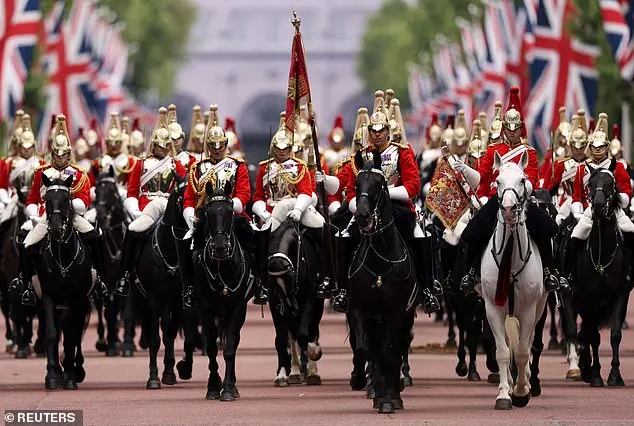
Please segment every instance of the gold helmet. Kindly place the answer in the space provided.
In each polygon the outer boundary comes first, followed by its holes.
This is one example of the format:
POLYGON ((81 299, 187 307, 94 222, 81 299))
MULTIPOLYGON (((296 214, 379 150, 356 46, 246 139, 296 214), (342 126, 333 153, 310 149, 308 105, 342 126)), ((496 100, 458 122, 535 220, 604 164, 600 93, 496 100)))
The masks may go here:
POLYGON ((168 129, 170 136, 173 140, 184 139, 185 135, 181 125, 178 123, 177 118, 176 106, 173 104, 168 105, 168 115, 167 119, 168 125, 168 129))
POLYGON ((427 130, 427 140, 430 142, 439 142, 441 138, 442 134, 442 128, 440 125, 440 121, 437 113, 433 113, 432 116, 431 123, 427 130))
POLYGON ((228 139, 224 130, 220 124, 218 109, 218 105, 212 104, 209 108, 210 117, 205 133, 206 135, 205 140, 205 144, 206 148, 213 148, 218 149, 222 147, 222 145, 227 143, 228 139))
POLYGON ((373 114, 378 111, 382 112, 387 118, 388 116, 388 112, 387 107, 385 101, 385 94, 382 90, 377 90, 375 93, 375 98, 374 105, 372 111, 373 114))
POLYGON ((78 130, 78 136, 76 140, 75 139, 74 148, 75 154, 80 157, 86 154, 90 151, 90 148, 83 134, 83 128, 80 127, 78 130))
POLYGON ((345 143, 345 135, 343 125, 344 127, 344 120, 342 115, 336 115, 334 122, 333 127, 328 136, 328 140, 332 143, 339 144, 345 143))
POLYGON ((140 123, 138 118, 135 118, 133 122, 132 129, 130 136, 130 141, 131 145, 135 148, 142 148, 145 142, 143 133, 140 128, 140 123))
POLYGON ((13 125, 13 130, 10 137, 10 145, 9 149, 11 153, 14 153, 16 145, 19 141, 22 130, 22 119, 24 115, 24 111, 20 109, 17 110, 13 125))
POLYGON ((579 109, 576 114, 576 118, 573 118, 572 125, 572 130, 570 135, 570 139, 569 143, 571 147, 579 149, 586 147, 588 142, 588 133, 585 115, 585 111, 583 109, 579 109))
POLYGON ((18 140, 17 144, 21 147, 27 149, 33 147, 35 144, 35 135, 31 124, 30 115, 28 114, 23 114, 21 121, 21 131, 18 140))
POLYGON ((369 137, 368 132, 368 127, 370 121, 367 108, 362 107, 357 110, 357 119, 355 124, 355 128, 353 137, 352 150, 353 153, 367 145, 369 137))
POLYGON ((195 105, 192 110, 192 119, 189 137, 188 142, 188 146, 191 146, 192 142, 192 139, 197 139, 201 145, 205 136, 206 125, 201 115, 201 108, 199 105, 195 105))
POLYGON ((390 125, 391 141, 397 141, 403 144, 407 144, 407 141, 404 124, 400 108, 400 102, 397 98, 393 98, 390 102, 390 119, 389 123, 390 125))
POLYGON ((595 125, 595 129, 590 138, 590 145, 593 147, 608 147, 608 117, 606 113, 600 113, 595 125))
POLYGON ((286 124, 286 112, 282 111, 280 114, 280 119, 277 132, 274 135, 271 141, 270 148, 277 148, 281 150, 288 148, 293 146, 293 141, 290 136, 286 129, 285 122, 286 124))
POLYGON ((480 126, 481 140, 487 145, 488 139, 487 120, 487 116, 485 112, 482 111, 478 113, 478 118, 480 122, 480 126))
POLYGON ((96 145, 99 140, 99 136, 97 132, 97 121, 95 118, 91 118, 90 126, 86 134, 86 140, 91 147, 96 145))
POLYGON ((570 123, 567 118, 567 111, 565 106, 559 107, 559 112, 560 122, 555 132, 554 137, 555 144, 559 144, 559 139, 561 135, 565 140, 563 144, 564 145, 569 142, 572 130, 572 127, 570 123))
POLYGON ((493 119, 490 126, 489 131, 489 139, 497 140, 500 136, 502 131, 502 101, 496 101, 493 119))
POLYGON ((515 86, 510 88, 509 103, 503 119, 503 127, 504 127, 512 131, 523 126, 523 121, 522 108, 520 99, 519 94, 519 88, 515 86))
POLYGON ((122 136, 121 134, 122 140, 122 144, 127 147, 130 141, 129 117, 125 116, 122 119, 122 136))
POLYGON ((611 156, 615 156, 622 151, 622 146, 619 135, 619 125, 615 123, 614 125, 613 123, 612 139, 609 144, 611 156))
POLYGON ((52 152, 60 156, 72 151, 72 148, 69 135, 66 124, 66 118, 64 114, 59 114, 57 117, 57 122, 55 130, 55 135, 53 139, 52 146, 52 152))
POLYGON ((463 146, 467 142, 468 136, 467 122, 466 121, 465 112, 462 108, 458 112, 458 116, 455 125, 454 133, 453 138, 453 142, 458 146, 463 146))
POLYGON ((446 121, 445 124, 445 128, 442 133, 441 138, 443 143, 449 145, 453 143, 454 137, 454 131, 453 127, 455 122, 455 117, 453 114, 448 116, 446 121))
POLYGON ((389 123, 386 114, 379 110, 374 112, 370 118, 369 126, 371 130, 375 131, 379 131, 385 128, 389 128, 389 123))
POLYGON ((107 132, 106 137, 106 143, 109 145, 115 145, 122 142, 122 135, 121 126, 119 120, 119 116, 118 112, 111 112, 110 117, 110 121, 107 132))
POLYGON ((390 88, 385 90, 385 104, 388 108, 389 109, 390 108, 392 99, 394 99, 394 97, 395 93, 393 89, 390 88))
POLYGON ((469 143, 468 150, 469 155, 475 158, 480 159, 485 153, 487 149, 486 143, 482 140, 481 125, 481 120, 474 120, 472 125, 471 136, 469 143))
POLYGON ((312 131, 310 125, 308 121, 308 113, 306 108, 300 108, 300 114, 297 115, 296 122, 296 133, 297 131, 304 142, 304 144, 308 144, 312 143, 312 131))
POLYGON ((153 154, 154 148, 156 146, 165 149, 169 149, 173 147, 172 140, 169 133, 167 119, 167 109, 164 107, 159 107, 159 118, 156 126, 152 134, 149 146, 148 147, 148 156, 153 154))
POLYGON ((203 123, 204 121, 205 126, 207 126, 210 120, 211 115, 210 111, 205 111, 204 114, 204 118, 203 123))

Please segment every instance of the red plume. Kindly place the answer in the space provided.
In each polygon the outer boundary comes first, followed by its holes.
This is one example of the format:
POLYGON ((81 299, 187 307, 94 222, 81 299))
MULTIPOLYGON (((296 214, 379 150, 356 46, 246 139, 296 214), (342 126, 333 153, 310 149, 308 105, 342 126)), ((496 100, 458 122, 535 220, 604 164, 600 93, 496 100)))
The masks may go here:
POLYGON ((613 123, 612 138, 613 139, 619 139, 620 141, 619 129, 619 125, 615 123, 614 125, 613 123))
POLYGON ((138 117, 134 119, 131 131, 140 130, 140 121, 138 117))
POLYGON ((439 117, 437 112, 433 112, 432 115, 431 121, 429 125, 426 130, 426 139, 428 142, 431 138, 430 133, 430 128, 435 124, 440 125, 440 122, 439 117))
POLYGON ((237 134, 236 129, 236 121, 232 117, 228 116, 226 118, 225 130, 230 130, 237 134))
POLYGON ((449 114, 445 123, 445 129, 447 129, 450 125, 453 128, 455 121, 455 115, 451 114, 450 116, 449 114))
POLYGON ((90 124, 90 129, 97 131, 97 120, 96 118, 92 118, 90 124))
POLYGON ((83 135, 83 127, 79 127, 78 130, 78 134, 77 139, 85 137, 83 135))
POLYGON ((595 128, 596 122, 594 117, 590 117, 589 128, 589 132, 593 132, 595 128))
MULTIPOLYGON (((519 92, 519 88, 516 86, 510 87, 509 102, 505 113, 512 109, 516 109, 520 114, 520 116, 522 123, 524 122, 522 108, 519 92)), ((522 137, 526 137, 527 135, 525 126, 522 126, 522 137)))
POLYGON ((51 119, 51 124, 50 129, 52 130, 54 129, 56 124, 56 120, 57 118, 55 114, 52 114, 51 119))
POLYGON ((344 125, 344 120, 342 115, 337 115, 335 118, 333 126, 328 136, 328 140, 331 141, 333 140, 333 136, 334 132, 335 129, 339 128, 343 129, 344 125))

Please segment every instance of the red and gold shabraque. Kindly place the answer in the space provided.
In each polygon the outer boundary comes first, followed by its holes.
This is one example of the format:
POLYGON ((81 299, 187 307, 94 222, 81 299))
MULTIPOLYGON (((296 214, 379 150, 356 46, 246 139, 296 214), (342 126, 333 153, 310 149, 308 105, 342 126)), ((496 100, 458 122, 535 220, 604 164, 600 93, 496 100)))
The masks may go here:
POLYGON ((448 161, 443 158, 436 168, 430 184, 430 189, 425 200, 426 206, 440 218, 446 228, 453 230, 462 216, 470 208, 470 202, 464 190, 461 186, 455 173, 448 161))

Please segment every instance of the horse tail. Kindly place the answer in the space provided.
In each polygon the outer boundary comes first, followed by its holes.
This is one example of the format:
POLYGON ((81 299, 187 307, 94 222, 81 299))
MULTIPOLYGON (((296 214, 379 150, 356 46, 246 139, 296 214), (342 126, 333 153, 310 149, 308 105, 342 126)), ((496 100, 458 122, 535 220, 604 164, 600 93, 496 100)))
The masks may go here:
POLYGON ((519 319, 515 316, 506 315, 504 324, 510 350, 512 354, 517 352, 519 345, 519 340, 520 326, 519 319))

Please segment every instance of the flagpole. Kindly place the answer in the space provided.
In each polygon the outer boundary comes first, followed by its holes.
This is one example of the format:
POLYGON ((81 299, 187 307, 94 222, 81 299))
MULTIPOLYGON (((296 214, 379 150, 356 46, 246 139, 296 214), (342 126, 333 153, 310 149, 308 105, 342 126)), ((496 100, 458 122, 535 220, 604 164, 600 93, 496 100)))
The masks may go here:
MULTIPOLYGON (((337 282, 337 288, 339 288, 337 280, 337 268, 333 246, 331 231, 331 224, 328 212, 327 203, 327 197, 324 182, 320 182, 316 184, 317 194, 320 202, 318 203, 321 207, 321 213, 325 221, 323 234, 324 244, 330 259, 330 263, 331 281, 337 282)), ((309 151, 308 166, 315 167, 317 171, 323 173, 315 123, 315 114, 312 105, 311 95, 309 91, 307 101, 308 105, 309 121, 312 138, 314 154, 314 165, 310 164, 311 160, 310 149, 309 151)), ((294 10, 292 24, 294 26, 296 35, 300 34, 301 21, 297 16, 294 10)))

